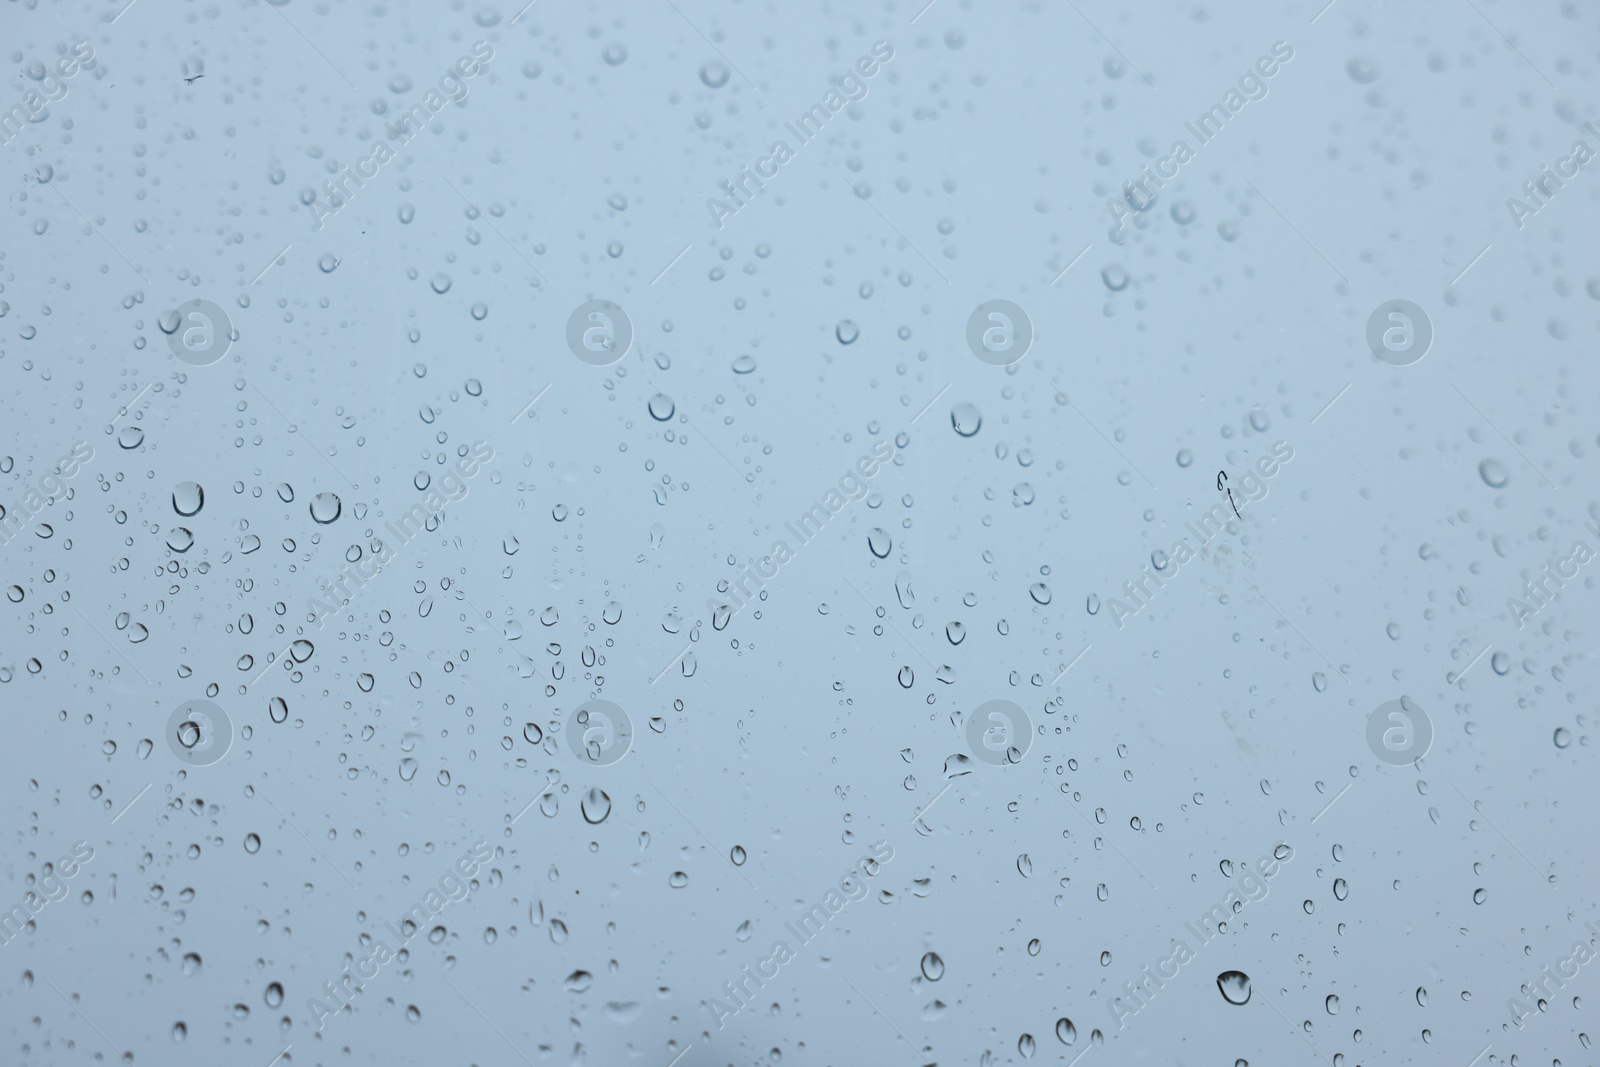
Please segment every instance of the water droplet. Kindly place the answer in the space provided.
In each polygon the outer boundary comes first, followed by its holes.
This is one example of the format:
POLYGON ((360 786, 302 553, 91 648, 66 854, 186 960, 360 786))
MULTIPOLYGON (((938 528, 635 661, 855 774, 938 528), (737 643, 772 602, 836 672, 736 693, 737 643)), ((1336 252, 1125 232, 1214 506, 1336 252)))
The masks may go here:
POLYGON ((597 788, 591 787, 585 794, 580 803, 580 810, 585 821, 593 825, 597 825, 605 821, 611 812, 612 804, 611 797, 597 788))
POLYGON ((1369 59, 1364 57, 1354 57, 1347 62, 1346 69, 1350 78, 1358 84, 1370 84, 1378 79, 1379 73, 1377 66, 1369 59))
POLYGON ((1507 485, 1509 478, 1509 474, 1505 466, 1499 460, 1488 458, 1480 462, 1478 469, 1481 477, 1485 484, 1494 489, 1500 489, 1507 485))
POLYGON ((197 482, 188 481, 179 484, 173 489, 172 500, 174 509, 180 516, 190 517, 198 513, 204 505, 204 490, 197 482))
POLYGON ((1218 975, 1216 981, 1221 994, 1228 1003, 1235 1005, 1243 1005, 1249 1001, 1251 994, 1251 985, 1249 977, 1241 971, 1231 970, 1218 975))
POLYGON ((719 61, 712 60, 705 63, 701 66, 699 73, 700 79, 705 86, 712 89, 719 89, 729 81, 730 71, 728 67, 719 61))
POLYGON ((957 434, 964 437, 972 437, 980 430, 982 423, 982 417, 978 407, 965 401, 954 406, 951 411, 951 424, 957 434))
POLYGON ((340 517, 342 510, 342 503, 340 497, 330 492, 317 493, 310 503, 310 515, 317 524, 330 524, 340 517))

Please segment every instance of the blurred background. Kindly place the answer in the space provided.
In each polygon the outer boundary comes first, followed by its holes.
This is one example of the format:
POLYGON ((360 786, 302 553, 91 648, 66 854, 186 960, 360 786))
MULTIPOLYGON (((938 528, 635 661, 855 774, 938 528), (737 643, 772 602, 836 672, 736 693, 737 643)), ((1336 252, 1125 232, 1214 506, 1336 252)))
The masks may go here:
POLYGON ((906 1064, 1590 1064, 1600 1023, 1593 732, 1600 564, 1600 374, 1587 356, 1600 323, 1598 13, 1576 3, 972 3, 316 3, 299 0, 1 2, 0 439, 0 701, 13 740, 1 748, 0 1059, 14 1064, 906 1064))

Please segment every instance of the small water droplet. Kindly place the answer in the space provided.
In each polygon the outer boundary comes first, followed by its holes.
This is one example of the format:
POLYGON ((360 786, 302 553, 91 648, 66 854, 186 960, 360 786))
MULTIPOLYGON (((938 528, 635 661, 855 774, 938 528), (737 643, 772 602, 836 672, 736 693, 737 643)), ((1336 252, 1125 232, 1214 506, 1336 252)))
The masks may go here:
POLYGON ((188 481, 181 483, 174 488, 172 496, 173 507, 177 514, 184 517, 190 517, 198 513, 204 505, 204 490, 197 482, 188 481))
POLYGON ((978 408, 973 404, 966 402, 955 404, 951 411, 951 424, 957 434, 964 437, 972 437, 981 429, 982 417, 978 408))
POLYGON ((1487 458, 1480 462, 1478 469, 1481 477, 1485 484, 1494 489, 1504 488, 1509 480, 1509 474, 1505 466, 1499 461, 1493 458, 1487 458))
POLYGON ((720 88, 728 82, 730 75, 730 71, 726 64, 713 60, 703 64, 699 71, 699 77, 703 84, 709 88, 714 89, 720 88))
POLYGON ((585 794, 580 803, 580 810, 585 821, 593 825, 597 825, 605 821, 612 809, 612 801, 608 794, 592 786, 585 794))
POLYGON ((1216 980, 1219 990, 1226 1001, 1234 1005, 1243 1005, 1249 1001, 1251 994, 1251 985, 1249 977, 1241 971, 1231 970, 1220 973, 1216 980))

